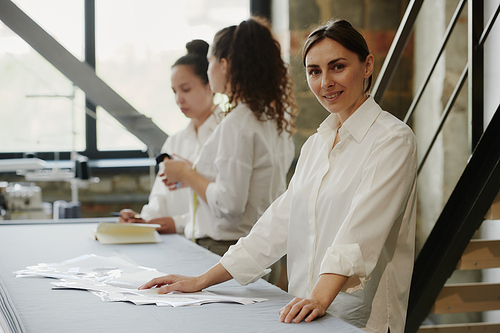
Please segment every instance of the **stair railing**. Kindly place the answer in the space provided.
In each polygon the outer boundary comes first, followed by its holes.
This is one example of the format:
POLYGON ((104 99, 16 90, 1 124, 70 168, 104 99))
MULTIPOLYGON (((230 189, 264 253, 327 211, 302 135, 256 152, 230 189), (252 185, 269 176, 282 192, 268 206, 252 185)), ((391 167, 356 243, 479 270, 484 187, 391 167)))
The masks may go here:
MULTIPOLYGON (((420 172, 465 82, 469 80, 469 115, 471 124, 469 137, 471 156, 465 169, 415 262, 407 316, 406 333, 415 333, 430 311, 445 282, 455 269, 458 260, 484 219, 486 213, 500 189, 500 105, 487 129, 483 132, 483 53, 483 46, 500 11, 500 5, 483 30, 483 0, 468 1, 468 61, 442 113, 440 121, 431 141, 419 163, 418 172, 420 172)), ((381 103, 411 34, 424 0, 410 2, 373 89, 373 95, 376 101, 381 103)), ((463 9, 466 1, 460 0, 444 34, 441 45, 425 78, 417 91, 404 120, 409 121, 432 75, 463 9)))

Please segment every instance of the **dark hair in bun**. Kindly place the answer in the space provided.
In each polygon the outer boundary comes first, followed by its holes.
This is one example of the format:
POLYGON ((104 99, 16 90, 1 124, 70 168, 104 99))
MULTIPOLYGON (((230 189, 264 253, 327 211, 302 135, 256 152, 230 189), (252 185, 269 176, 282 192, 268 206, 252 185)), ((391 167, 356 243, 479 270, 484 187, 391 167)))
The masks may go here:
POLYGON ((172 68, 179 65, 183 65, 190 66, 193 70, 194 74, 200 77, 204 84, 208 84, 208 74, 207 76, 208 63, 207 56, 209 45, 208 43, 202 40, 195 39, 191 41, 186 44, 187 54, 181 57, 173 64, 172 68))

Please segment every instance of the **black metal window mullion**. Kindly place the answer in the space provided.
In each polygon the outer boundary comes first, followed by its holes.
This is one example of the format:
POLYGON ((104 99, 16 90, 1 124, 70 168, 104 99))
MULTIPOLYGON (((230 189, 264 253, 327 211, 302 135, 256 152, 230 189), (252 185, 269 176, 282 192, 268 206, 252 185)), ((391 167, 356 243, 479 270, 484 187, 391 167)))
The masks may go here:
POLYGON ((468 1, 469 18, 468 23, 469 34, 468 32, 468 41, 469 77, 468 79, 469 91, 468 101, 469 105, 469 144, 470 153, 474 150, 480 139, 483 134, 484 128, 484 106, 483 97, 484 84, 483 80, 484 66, 484 53, 482 45, 479 44, 480 38, 483 31, 484 20, 483 16, 484 8, 484 0, 468 1))
MULTIPOLYGON (((148 156, 145 152, 135 150, 121 151, 99 151, 97 147, 97 132, 96 105, 91 102, 90 100, 86 99, 85 104, 86 109, 85 124, 86 125, 85 134, 86 150, 81 153, 91 159, 122 158, 143 158, 148 156)), ((96 40, 95 17, 95 0, 84 0, 84 28, 85 62, 89 64, 95 71, 96 68, 96 40)))
MULTIPOLYGON (((95 0, 84 0, 84 28, 85 62, 91 66, 95 72, 96 64, 95 30, 95 0)), ((86 109, 85 124, 86 125, 85 132, 86 149, 84 153, 87 156, 97 156, 97 147, 96 114, 96 106, 86 98, 85 105, 86 109)))

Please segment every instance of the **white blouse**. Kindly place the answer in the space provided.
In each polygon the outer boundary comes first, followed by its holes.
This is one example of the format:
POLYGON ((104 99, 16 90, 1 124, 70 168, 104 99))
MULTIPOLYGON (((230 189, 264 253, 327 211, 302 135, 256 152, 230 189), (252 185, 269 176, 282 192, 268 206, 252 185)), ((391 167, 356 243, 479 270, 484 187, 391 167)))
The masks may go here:
MULTIPOLYGON (((203 123, 196 132, 192 121, 181 131, 173 135, 168 137, 161 149, 161 153, 176 154, 192 162, 194 162, 200 151, 202 146, 220 122, 222 118, 222 111, 218 106, 212 114, 203 123)), ((162 183, 162 178, 157 176, 155 180, 149 197, 148 204, 144 205, 141 211, 141 217, 145 220, 150 220, 154 218, 173 216, 189 212, 189 201, 191 197, 190 191, 187 188, 171 191, 162 183)), ((160 162, 158 174, 162 174, 164 169, 164 164, 160 162)))
POLYGON ((239 103, 221 122, 212 135, 203 146, 199 156, 194 164, 196 171, 211 182, 206 191, 207 203, 198 197, 195 216, 193 213, 193 191, 190 203, 191 209, 190 214, 173 217, 177 228, 185 224, 184 235, 190 239, 209 237, 215 240, 235 240, 248 234, 254 224, 273 201, 286 190, 286 175, 294 156, 294 146, 291 136, 285 131, 278 135, 276 121, 259 121, 245 103, 239 103))
POLYGON ((224 255, 220 262, 239 283, 246 284, 255 281, 266 273, 265 268, 286 254, 290 293, 297 297, 308 298, 321 273, 334 273, 350 277, 345 286, 330 306, 328 311, 346 321, 369 332, 387 332, 388 327, 394 332, 403 332, 414 259, 416 198, 416 171, 417 167, 416 140, 410 128, 389 113, 383 111, 370 96, 341 126, 336 115, 331 115, 318 127, 318 133, 311 136, 303 146, 296 170, 287 191, 270 206, 247 237, 243 238, 224 255), (341 141, 331 150, 338 128, 341 141))

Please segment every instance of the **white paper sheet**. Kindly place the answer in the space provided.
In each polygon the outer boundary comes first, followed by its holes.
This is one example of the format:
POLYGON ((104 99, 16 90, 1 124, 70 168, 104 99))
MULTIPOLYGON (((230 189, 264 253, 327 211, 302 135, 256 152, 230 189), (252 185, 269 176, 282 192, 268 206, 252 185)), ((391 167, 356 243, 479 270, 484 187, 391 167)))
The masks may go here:
POLYGON ((206 291, 202 291, 194 293, 186 293, 174 292, 167 294, 158 294, 157 289, 140 290, 136 289, 149 280, 167 274, 154 269, 135 265, 118 257, 103 257, 92 254, 88 254, 58 263, 46 264, 42 263, 35 266, 30 266, 23 270, 15 272, 19 278, 34 277, 48 277, 60 280, 52 283, 55 289, 76 289, 87 290, 100 297, 102 301, 113 302, 121 301, 133 303, 137 305, 152 304, 159 306, 169 306, 173 307, 198 305, 212 303, 234 303, 246 305, 267 300, 260 298, 245 298, 225 296, 206 291))

